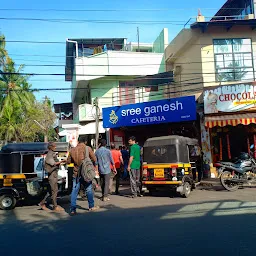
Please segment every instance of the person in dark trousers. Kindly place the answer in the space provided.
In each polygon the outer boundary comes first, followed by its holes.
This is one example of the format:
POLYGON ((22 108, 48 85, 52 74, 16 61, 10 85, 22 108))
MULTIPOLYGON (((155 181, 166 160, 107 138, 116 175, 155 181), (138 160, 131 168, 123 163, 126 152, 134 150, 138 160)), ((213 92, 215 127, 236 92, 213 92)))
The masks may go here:
POLYGON ((90 147, 86 146, 86 138, 80 136, 78 140, 79 143, 76 147, 71 149, 70 154, 68 158, 67 163, 70 164, 71 162, 74 163, 73 180, 73 187, 71 195, 71 199, 70 214, 75 216, 76 212, 76 206, 77 196, 79 192, 80 188, 80 185, 83 184, 83 188, 85 191, 88 199, 89 211, 94 211, 98 209, 100 207, 95 206, 93 189, 92 186, 92 180, 91 182, 87 182, 80 176, 79 169, 81 166, 86 156, 87 155, 94 162, 96 162, 96 158, 95 155, 90 147))
POLYGON ((100 174, 100 178, 102 193, 102 201, 108 201, 110 200, 108 196, 109 194, 109 190, 111 174, 111 164, 113 167, 113 172, 116 173, 115 163, 114 163, 112 155, 110 150, 106 148, 106 141, 105 139, 101 139, 99 143, 99 147, 96 151, 95 153, 97 161, 96 162, 100 174))
MULTIPOLYGON (((59 166, 60 164, 65 162, 65 160, 60 161, 58 160, 56 152, 54 152, 56 149, 56 144, 52 142, 51 141, 48 145, 48 152, 45 159, 45 170, 46 170, 48 174, 48 178, 51 190, 52 199, 53 205, 53 210, 56 212, 61 212, 65 210, 61 207, 57 205, 58 182, 58 174, 59 166)), ((39 204, 43 210, 49 210, 46 206, 46 202, 51 193, 47 192, 46 196, 44 198, 39 204)))
POLYGON ((124 170, 123 168, 123 177, 121 177, 125 180, 127 177, 128 176, 127 171, 129 160, 129 153, 126 146, 123 146, 121 152, 123 160, 123 164, 124 162, 123 166, 124 170))
POLYGON ((191 160, 196 163, 195 164, 194 168, 192 170, 193 178, 194 182, 201 182, 203 169, 202 156, 203 158, 202 152, 200 146, 197 145, 193 147, 191 151, 191 160))
MULTIPOLYGON (((123 161, 122 155, 120 150, 117 150, 114 143, 112 143, 110 147, 111 147, 111 151, 112 157, 114 161, 116 170, 116 175, 112 176, 110 182, 110 192, 112 192, 113 183, 113 179, 115 179, 115 194, 118 195, 119 193, 119 188, 121 172, 121 164, 122 166, 124 162, 123 161)), ((113 170, 113 167, 112 168, 113 170)))
POLYGON ((136 143, 136 139, 133 135, 132 137, 130 137, 128 142, 131 147, 130 148, 130 157, 128 165, 128 171, 130 174, 130 181, 132 196, 130 197, 135 198, 138 196, 142 196, 140 192, 140 173, 141 161, 140 163, 141 155, 141 151, 140 146, 136 143))
POLYGON ((203 170, 203 153, 199 145, 198 147, 198 156, 196 160, 196 167, 198 175, 198 182, 201 182, 202 178, 203 170))

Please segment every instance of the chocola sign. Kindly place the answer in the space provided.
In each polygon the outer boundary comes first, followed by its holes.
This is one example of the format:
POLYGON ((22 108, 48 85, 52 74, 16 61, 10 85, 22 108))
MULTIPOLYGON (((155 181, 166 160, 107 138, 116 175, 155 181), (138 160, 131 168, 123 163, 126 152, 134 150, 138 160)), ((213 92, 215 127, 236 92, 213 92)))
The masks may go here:
POLYGON ((205 114, 208 114, 224 112, 235 112, 249 110, 256 108, 256 85, 249 83, 245 84, 225 85, 219 87, 209 88, 205 89, 204 94, 204 110, 205 114))

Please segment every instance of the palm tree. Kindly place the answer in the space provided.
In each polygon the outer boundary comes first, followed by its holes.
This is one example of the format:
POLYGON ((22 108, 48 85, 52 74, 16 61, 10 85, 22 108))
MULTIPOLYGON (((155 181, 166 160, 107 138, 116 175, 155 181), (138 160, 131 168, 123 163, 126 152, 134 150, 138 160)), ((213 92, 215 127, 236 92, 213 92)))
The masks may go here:
POLYGON ((4 63, 5 57, 7 56, 7 52, 5 48, 5 39, 4 35, 0 35, 0 69, 1 67, 4 63))
POLYGON ((5 57, 5 63, 1 66, 4 67, 0 71, 0 124, 1 122, 0 131, 0 135, 5 141, 12 140, 19 140, 18 131, 18 127, 24 118, 26 113, 30 107, 34 104, 35 98, 33 94, 30 90, 31 86, 28 82, 29 76, 25 76, 20 74, 24 67, 22 64, 17 70, 14 62, 9 56, 5 57))

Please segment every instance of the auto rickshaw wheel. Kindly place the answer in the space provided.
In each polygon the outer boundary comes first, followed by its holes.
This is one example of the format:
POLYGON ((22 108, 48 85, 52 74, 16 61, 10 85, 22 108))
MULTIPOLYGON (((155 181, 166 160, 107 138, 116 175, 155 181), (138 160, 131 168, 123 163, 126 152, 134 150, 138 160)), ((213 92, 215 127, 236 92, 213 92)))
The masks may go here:
POLYGON ((183 186, 183 190, 182 197, 187 198, 190 196, 191 192, 191 186, 189 182, 185 182, 183 186))
POLYGON ((11 195, 4 195, 0 197, 0 209, 5 210, 10 210, 14 208, 15 208, 16 204, 16 199, 11 195))

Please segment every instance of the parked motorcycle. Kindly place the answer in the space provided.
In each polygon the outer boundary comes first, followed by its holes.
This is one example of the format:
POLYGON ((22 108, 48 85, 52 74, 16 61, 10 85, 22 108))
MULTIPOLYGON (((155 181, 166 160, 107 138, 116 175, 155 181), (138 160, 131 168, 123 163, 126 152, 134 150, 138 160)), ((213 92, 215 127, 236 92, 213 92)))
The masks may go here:
MULTIPOLYGON (((251 154, 245 153, 241 153, 239 157, 234 160, 234 162, 219 162, 214 165, 218 168, 218 169, 220 181, 222 185, 226 190, 231 191, 235 191, 241 186, 245 184, 249 184, 253 182, 256 182, 256 161, 253 156, 252 152, 249 153, 251 154)), ((252 144, 251 149, 251 151, 254 147, 252 144)))

